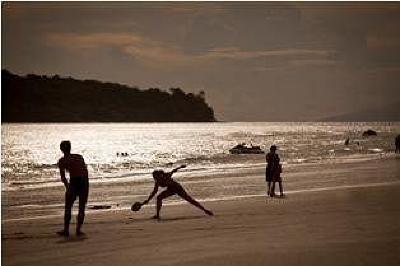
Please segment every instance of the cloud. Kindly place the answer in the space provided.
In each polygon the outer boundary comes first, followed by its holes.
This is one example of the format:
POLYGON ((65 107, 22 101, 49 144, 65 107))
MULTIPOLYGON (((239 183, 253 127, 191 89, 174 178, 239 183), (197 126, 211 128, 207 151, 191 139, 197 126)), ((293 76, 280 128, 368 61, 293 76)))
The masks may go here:
POLYGON ((145 38, 138 34, 132 33, 92 33, 88 34, 68 33, 54 33, 47 36, 47 43, 51 45, 55 45, 78 53, 84 50, 91 49, 116 48, 128 55, 147 62, 147 61, 152 62, 154 61, 159 62, 182 62, 186 60, 185 56, 174 46, 165 44, 145 38))
POLYGON ((286 56, 307 56, 328 57, 334 55, 335 51, 331 50, 322 50, 300 49, 280 49, 251 51, 247 50, 242 50, 236 47, 226 47, 224 48, 216 48, 209 51, 208 54, 209 57, 222 58, 245 59, 263 57, 286 56))
POLYGON ((367 39, 367 47, 371 49, 383 50, 393 48, 400 48, 400 37, 395 35, 396 36, 386 36, 382 37, 374 36, 368 36, 367 39))
POLYGON ((98 33, 88 34, 66 33, 57 34, 52 33, 47 36, 47 41, 55 45, 64 47, 68 49, 75 50, 93 48, 98 48, 108 46, 123 47, 139 45, 145 41, 138 35, 122 33, 112 34, 114 33, 98 33))
POLYGON ((336 65, 340 62, 338 60, 328 59, 299 59, 297 60, 291 60, 290 63, 293 66, 325 66, 336 65))
POLYGON ((157 66, 168 64, 170 66, 189 66, 193 64, 198 64, 207 63, 224 59, 243 61, 254 59, 262 59, 276 57, 282 58, 282 60, 293 60, 293 65, 301 64, 303 58, 307 58, 303 62, 309 65, 311 63, 315 65, 322 64, 333 63, 332 57, 335 53, 335 50, 300 49, 292 48, 264 50, 247 50, 236 47, 218 47, 207 50, 197 54, 185 53, 183 49, 175 44, 155 41, 135 33, 91 33, 87 34, 73 33, 52 33, 47 36, 47 44, 54 45, 79 53, 87 49, 117 48, 122 52, 139 60, 148 65, 157 66))
POLYGON ((372 67, 368 69, 367 68, 367 72, 371 74, 382 73, 393 73, 397 75, 398 75, 398 72, 400 72, 400 66, 379 66, 377 67, 372 67))

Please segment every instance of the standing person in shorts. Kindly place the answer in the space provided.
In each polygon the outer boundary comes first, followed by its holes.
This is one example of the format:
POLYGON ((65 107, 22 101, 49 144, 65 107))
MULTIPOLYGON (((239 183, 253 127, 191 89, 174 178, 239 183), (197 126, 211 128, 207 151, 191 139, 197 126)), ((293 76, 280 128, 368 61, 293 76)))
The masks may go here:
POLYGON ((198 202, 189 195, 187 193, 183 187, 176 181, 172 179, 172 175, 180 169, 186 167, 186 165, 183 165, 174 169, 170 172, 165 172, 162 170, 157 170, 153 172, 153 177, 155 182, 153 190, 147 200, 143 201, 142 204, 143 205, 147 204, 155 195, 157 192, 159 187, 166 187, 167 189, 162 192, 157 196, 156 213, 153 217, 153 219, 160 219, 160 212, 162 205, 162 200, 173 195, 177 195, 202 210, 208 215, 212 216, 213 214, 211 211, 205 208, 198 202))
MULTIPOLYGON (((267 195, 271 196, 271 197, 275 196, 275 183, 277 179, 277 177, 275 177, 281 173, 279 173, 280 163, 280 159, 278 154, 276 154, 277 147, 273 144, 270 148, 270 152, 266 155, 266 164, 267 162, 266 171, 266 181, 268 185, 267 190, 267 195)), ((280 188, 282 188, 281 183, 280 184, 280 188)))
POLYGON ((273 176, 272 181, 272 185, 270 195, 271 197, 275 196, 275 185, 277 181, 279 185, 280 194, 280 197, 284 197, 282 181, 281 173, 282 171, 282 164, 278 164, 278 168, 276 172, 273 176))
POLYGON ((80 154, 71 154, 71 142, 66 140, 61 142, 60 148, 64 155, 58 162, 58 166, 60 171, 61 180, 66 188, 65 197, 64 229, 56 234, 66 237, 69 236, 69 228, 71 217, 72 208, 75 200, 79 196, 79 210, 77 218, 76 235, 79 236, 84 234, 81 230, 84 221, 86 204, 88 199, 89 185, 87 167, 83 158, 80 154), (69 182, 66 177, 66 172, 69 172, 69 182))

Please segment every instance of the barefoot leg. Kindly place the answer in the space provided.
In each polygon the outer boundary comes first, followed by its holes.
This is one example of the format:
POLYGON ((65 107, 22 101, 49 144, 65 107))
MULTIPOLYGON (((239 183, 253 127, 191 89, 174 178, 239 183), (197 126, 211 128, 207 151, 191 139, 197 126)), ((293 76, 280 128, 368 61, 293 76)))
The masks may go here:
POLYGON ((212 216, 213 214, 212 212, 204 207, 197 201, 193 198, 180 186, 178 191, 177 192, 177 193, 180 197, 184 199, 191 204, 202 210, 208 215, 212 216))
POLYGON ((160 193, 157 197, 156 211, 156 215, 153 217, 158 219, 160 216, 160 212, 162 205, 162 200, 175 194, 175 192, 168 189, 160 193))

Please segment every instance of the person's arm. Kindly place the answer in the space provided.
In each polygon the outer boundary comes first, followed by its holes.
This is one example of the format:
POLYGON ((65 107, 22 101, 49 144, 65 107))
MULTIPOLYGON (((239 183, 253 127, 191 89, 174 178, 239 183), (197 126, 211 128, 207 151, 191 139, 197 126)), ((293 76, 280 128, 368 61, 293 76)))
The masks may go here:
POLYGON ((68 189, 68 185, 69 185, 67 178, 66 180, 65 172, 66 174, 65 168, 61 165, 59 164, 60 175, 61 177, 61 181, 64 185, 66 189, 68 189))
POLYGON ((182 165, 174 169, 170 172, 172 174, 178 171, 179 169, 186 168, 186 165, 182 165))
POLYGON ((269 153, 266 155, 266 162, 269 167, 271 163, 271 157, 269 153))
POLYGON ((158 189, 159 186, 157 182, 155 182, 154 188, 150 195, 149 195, 148 199, 142 202, 142 205, 144 205, 148 203, 155 195, 157 193, 158 189))

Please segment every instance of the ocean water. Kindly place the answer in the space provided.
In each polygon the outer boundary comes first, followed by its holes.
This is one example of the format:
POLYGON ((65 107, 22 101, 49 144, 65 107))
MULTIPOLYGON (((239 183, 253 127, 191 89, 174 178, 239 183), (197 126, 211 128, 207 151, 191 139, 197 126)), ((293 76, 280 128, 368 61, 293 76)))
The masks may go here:
POLYGON ((216 176, 228 176, 238 171, 257 172, 261 173, 265 167, 265 154, 246 155, 230 154, 229 149, 239 143, 258 145, 267 152, 272 144, 278 145, 278 151, 285 170, 311 163, 344 162, 359 160, 379 159, 393 153, 395 136, 400 133, 400 122, 354 123, 238 123, 83 123, 61 124, 2 124, 1 171, 1 178, 4 206, 18 207, 37 204, 62 210, 62 197, 55 199, 48 199, 42 194, 62 190, 56 163, 62 155, 59 149, 59 143, 63 140, 70 140, 72 144, 72 152, 82 154, 89 168, 90 182, 99 188, 92 193, 95 202, 129 203, 133 198, 148 194, 151 189, 151 172, 155 169, 170 169, 185 163, 189 166, 177 174, 180 181, 190 184, 203 183, 193 192, 201 198, 227 197, 255 192, 255 184, 251 178, 230 180, 222 183, 216 176), (368 129, 377 130, 377 136, 362 137, 362 132, 368 129), (347 146, 343 143, 348 136, 351 143, 347 146))

